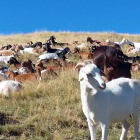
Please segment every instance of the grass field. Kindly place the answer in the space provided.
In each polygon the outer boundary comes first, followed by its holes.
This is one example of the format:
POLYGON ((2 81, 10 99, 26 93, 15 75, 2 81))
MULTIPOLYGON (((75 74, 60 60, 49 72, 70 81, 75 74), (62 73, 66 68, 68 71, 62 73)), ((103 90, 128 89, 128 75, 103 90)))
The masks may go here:
MULTIPOLYGON (((86 119, 82 111, 80 95, 80 89, 78 79, 78 74, 76 71, 75 73, 66 71, 61 71, 58 77, 53 77, 49 76, 44 78, 40 83, 39 81, 24 83, 22 90, 18 93, 14 93, 9 97, 0 96, 0 140, 90 140, 89 130, 87 124, 86 119)), ((56 42, 66 42, 71 44, 71 50, 75 47, 71 43, 76 40, 80 42, 86 42, 86 38, 89 36, 95 40, 104 40, 108 39, 111 41, 120 41, 124 38, 131 40, 133 42, 140 42, 140 35, 119 34, 113 33, 86 33, 78 32, 80 33, 68 32, 38 32, 26 34, 15 34, 6 36, 0 35, 0 46, 9 44, 13 45, 14 44, 25 45, 28 41, 32 40, 34 43, 38 41, 45 43, 48 38, 53 34, 56 38, 56 42)), ((111 124, 109 128, 109 133, 108 140, 118 140, 120 136, 121 132, 121 123, 111 124)), ((132 118, 128 118, 131 125, 127 138, 129 140, 134 140, 134 133, 133 122, 132 118)), ((31 59, 35 64, 38 56, 26 54, 17 59, 21 62, 25 59, 31 59)), ((69 54, 67 57, 74 62, 77 62, 80 58, 76 55, 69 54)), ((140 73, 136 72, 132 74, 132 78, 140 79, 140 73)), ((101 139, 101 130, 99 126, 97 132, 97 137, 101 139)), ((127 46, 124 46, 123 50, 124 54, 126 52, 127 46)), ((13 70, 15 66, 9 66, 13 70)), ((133 54, 129 56, 134 56, 133 54)))

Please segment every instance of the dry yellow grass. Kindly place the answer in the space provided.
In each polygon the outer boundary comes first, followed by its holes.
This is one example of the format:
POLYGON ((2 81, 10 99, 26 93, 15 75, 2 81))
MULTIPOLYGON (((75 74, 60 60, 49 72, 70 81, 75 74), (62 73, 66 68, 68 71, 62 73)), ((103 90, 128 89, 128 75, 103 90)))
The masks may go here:
MULTIPOLYGON (((23 84, 23 88, 20 93, 15 93, 9 98, 1 96, 0 99, 0 139, 7 140, 27 140, 25 139, 32 140, 88 140, 89 138, 89 131, 87 125, 87 123, 82 111, 80 95, 80 91, 78 79, 78 73, 73 74, 72 72, 63 71, 60 72, 58 77, 47 77, 41 82, 37 81, 33 83, 31 82, 23 84)), ((0 36, 0 47, 3 43, 3 45, 12 44, 10 45, 17 44, 26 45, 27 42, 31 40, 34 42, 41 41, 44 43, 51 35, 55 36, 57 42, 66 42, 71 44, 71 50, 73 47, 72 42, 76 40, 80 42, 86 42, 86 39, 89 35, 92 39, 99 40, 104 40, 109 39, 112 41, 120 41, 124 38, 134 41, 140 42, 140 35, 119 34, 111 33, 86 33, 78 32, 80 33, 66 32, 45 32, 39 32, 24 34, 19 34, 4 36, 0 36)), ((110 125, 109 134, 108 140, 118 140, 121 132, 120 124, 114 124, 110 125)), ((21 62, 26 58, 30 59, 35 63, 37 59, 37 56, 26 54, 17 59, 21 62)), ((133 121, 130 119, 131 126, 128 135, 128 140, 134 139, 133 121)), ((71 55, 71 54, 67 57, 75 62, 79 61, 79 57, 76 55, 71 55)), ((136 73, 132 73, 132 78, 140 79, 140 76, 138 72, 134 72, 136 73)), ((100 138, 101 136, 101 131, 99 127, 97 136, 100 138)), ((126 51, 127 45, 123 49, 124 53, 126 51)), ((15 67, 10 66, 11 70, 15 67)))

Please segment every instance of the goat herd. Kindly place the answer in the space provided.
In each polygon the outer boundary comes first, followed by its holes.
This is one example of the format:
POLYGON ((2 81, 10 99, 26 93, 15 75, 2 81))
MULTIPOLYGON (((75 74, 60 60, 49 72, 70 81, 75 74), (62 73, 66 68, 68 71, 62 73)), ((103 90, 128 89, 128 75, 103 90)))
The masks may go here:
POLYGON ((13 45, 2 46, 0 53, 0 62, 3 63, 15 66, 15 70, 11 71, 8 67, 4 66, 0 68, 0 76, 7 80, 0 81, 0 93, 9 96, 12 90, 16 91, 20 90, 23 82, 35 80, 37 79, 42 80, 43 76, 47 75, 58 76, 57 72, 58 73, 61 69, 66 70, 79 70, 79 77, 81 93, 81 96, 83 111, 87 119, 91 137, 91 140, 96 140, 96 125, 100 124, 102 129, 102 140, 107 140, 109 122, 122 122, 122 126, 123 128, 120 140, 126 139, 126 135, 129 127, 130 126, 126 119, 130 116, 134 116, 135 132, 135 139, 138 140, 139 113, 140 89, 140 82, 137 80, 131 80, 131 70, 138 71, 140 68, 139 64, 140 60, 140 56, 133 57, 129 57, 123 53, 122 48, 126 43, 129 47, 126 54, 132 53, 136 53, 140 51, 140 43, 132 42, 124 38, 121 42, 110 42, 109 40, 103 41, 94 40, 93 41, 91 37, 87 37, 87 43, 82 43, 78 43, 78 41, 72 41, 75 46, 74 50, 70 50, 70 43, 59 43, 55 41, 55 37, 51 36, 45 43, 39 42, 33 43, 32 41, 28 42, 26 46, 18 45, 17 44, 13 45), (20 62, 16 59, 21 55, 24 55, 24 53, 34 54, 38 56, 38 59, 35 65, 30 59, 20 62), (70 53, 73 54, 78 54, 80 60, 75 64, 69 64, 70 59, 65 56, 70 53), (46 67, 45 64, 51 62, 57 64, 57 65, 46 67), (90 45, 89 49, 87 44, 88 42, 90 45), (105 76, 105 79, 104 79, 100 76, 105 76))

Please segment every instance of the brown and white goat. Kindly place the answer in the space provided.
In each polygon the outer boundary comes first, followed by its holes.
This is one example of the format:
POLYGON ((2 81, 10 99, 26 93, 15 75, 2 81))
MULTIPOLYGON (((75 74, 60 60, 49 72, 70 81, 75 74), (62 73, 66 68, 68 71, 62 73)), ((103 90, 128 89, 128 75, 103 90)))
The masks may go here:
POLYGON ((18 72, 25 74, 26 73, 30 73, 34 72, 32 65, 32 61, 31 60, 27 60, 22 63, 19 62, 16 58, 12 57, 11 57, 7 63, 9 63, 11 66, 13 63, 17 71, 18 70, 20 71, 18 72))
POLYGON ((38 42, 34 43, 31 41, 30 40, 27 44, 29 45, 29 47, 35 48, 39 46, 41 49, 42 45, 42 42, 38 42))
POLYGON ((73 44, 78 48, 81 50, 86 49, 88 45, 86 44, 88 43, 78 43, 78 41, 73 41, 73 44))
POLYGON ((39 64, 35 66, 36 72, 37 73, 30 73, 17 75, 12 71, 8 71, 5 73, 7 77, 9 77, 10 80, 14 80, 19 82, 22 83, 27 81, 31 81, 35 80, 39 78, 41 80, 42 80, 41 73, 41 71, 40 64, 39 64))
POLYGON ((19 45, 15 44, 13 47, 13 49, 17 54, 20 50, 24 50, 25 49, 21 46, 23 45, 19 45))
POLYGON ((135 72, 133 71, 135 71, 139 72, 140 70, 140 64, 138 64, 134 63, 134 65, 132 62, 131 71, 135 72))
POLYGON ((52 44, 51 45, 55 47, 55 46, 59 46, 63 48, 65 46, 70 46, 70 44, 68 43, 61 43, 55 42, 55 39, 57 39, 53 36, 52 36, 46 41, 52 44))
POLYGON ((89 37, 87 37, 87 42, 90 42, 91 45, 104 46, 115 47, 113 48, 121 49, 121 48, 118 44, 113 42, 109 42, 101 41, 93 40, 89 37))
POLYGON ((33 54, 37 54, 37 55, 42 52, 46 51, 46 48, 42 47, 43 48, 24 48, 24 50, 20 52, 22 53, 20 54, 28 53, 33 54))

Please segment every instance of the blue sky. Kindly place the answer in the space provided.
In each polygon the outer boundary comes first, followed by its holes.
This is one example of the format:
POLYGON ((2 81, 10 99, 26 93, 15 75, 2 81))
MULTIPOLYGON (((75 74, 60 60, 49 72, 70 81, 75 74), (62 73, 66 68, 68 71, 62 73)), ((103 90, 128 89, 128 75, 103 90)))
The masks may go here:
POLYGON ((56 32, 60 31, 83 32, 108 32, 123 33, 136 34, 140 34, 140 0, 112 0, 73 0, 0 0, 0 34, 26 33, 38 31, 56 31, 56 32))

